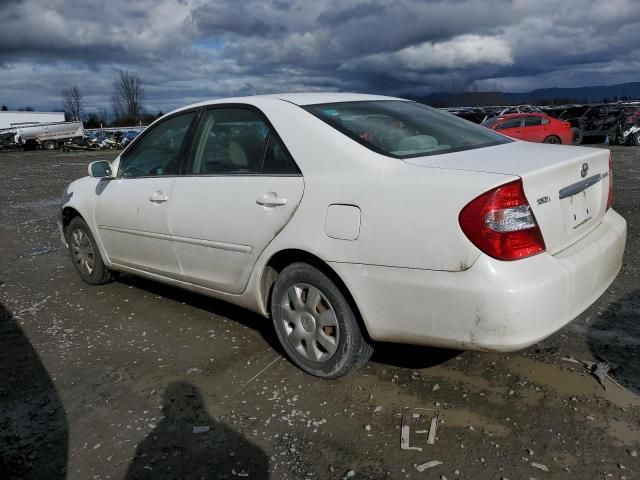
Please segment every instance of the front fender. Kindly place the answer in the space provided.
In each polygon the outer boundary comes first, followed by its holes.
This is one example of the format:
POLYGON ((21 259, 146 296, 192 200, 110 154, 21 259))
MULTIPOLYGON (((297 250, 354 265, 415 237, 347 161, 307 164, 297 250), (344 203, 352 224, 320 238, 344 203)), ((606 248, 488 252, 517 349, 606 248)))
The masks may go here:
POLYGON ((100 240, 94 218, 94 207, 96 191, 100 186, 101 180, 90 177, 84 177, 69 184, 66 188, 61 197, 59 218, 58 222, 61 236, 64 245, 67 246, 66 227, 73 216, 80 216, 87 224, 96 242, 105 265, 110 266, 111 264, 100 240))

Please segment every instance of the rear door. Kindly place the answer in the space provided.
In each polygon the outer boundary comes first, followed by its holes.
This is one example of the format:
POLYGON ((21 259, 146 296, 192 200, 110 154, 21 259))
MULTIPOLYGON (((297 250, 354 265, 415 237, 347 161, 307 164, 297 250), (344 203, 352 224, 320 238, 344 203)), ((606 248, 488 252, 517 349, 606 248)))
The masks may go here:
POLYGON ((271 240, 283 229, 296 209, 303 193, 304 183, 300 172, 285 146, 264 115, 256 109, 249 106, 228 106, 220 105, 206 111, 201 120, 199 130, 191 150, 190 160, 182 175, 176 179, 169 209, 169 218, 175 250, 185 281, 228 293, 242 293, 258 257, 271 240))
POLYGON ((545 134, 543 123, 543 118, 534 115, 524 117, 524 122, 522 138, 523 140, 540 143, 543 142, 546 135, 545 134))
POLYGON ((500 133, 508 136, 513 138, 520 139, 524 140, 523 136, 522 127, 522 117, 518 117, 514 118, 509 118, 503 121, 493 128, 500 133))
POLYGON ((95 198, 94 218, 101 241, 111 262, 115 264, 173 278, 180 278, 180 271, 171 240, 167 214, 167 209, 172 200, 173 187, 183 154, 183 144, 195 116, 195 111, 169 117, 143 133, 139 140, 121 158, 116 179, 103 179, 98 185, 95 198))

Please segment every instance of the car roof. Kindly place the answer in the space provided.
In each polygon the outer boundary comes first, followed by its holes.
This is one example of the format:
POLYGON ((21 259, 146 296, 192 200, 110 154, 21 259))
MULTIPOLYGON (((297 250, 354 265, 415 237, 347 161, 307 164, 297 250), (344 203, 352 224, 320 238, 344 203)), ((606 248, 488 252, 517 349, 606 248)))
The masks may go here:
POLYGON ((387 96, 341 92, 300 92, 296 93, 281 93, 250 96, 221 98, 217 99, 211 99, 181 107, 169 113, 172 113, 191 108, 217 104, 222 103, 239 103, 254 104, 262 99, 272 99, 285 101, 300 106, 327 103, 349 102, 358 101, 393 100, 407 101, 409 100, 387 96))
POLYGON ((508 114, 500 115, 500 119, 508 119, 518 117, 535 116, 539 116, 549 118, 553 118, 543 113, 535 112, 525 112, 523 113, 512 113, 508 114))
POLYGON ((404 100, 398 98, 386 96, 354 93, 322 92, 307 92, 305 93, 288 93, 267 95, 268 97, 280 99, 298 105, 308 105, 326 103, 361 101, 390 100, 404 100))

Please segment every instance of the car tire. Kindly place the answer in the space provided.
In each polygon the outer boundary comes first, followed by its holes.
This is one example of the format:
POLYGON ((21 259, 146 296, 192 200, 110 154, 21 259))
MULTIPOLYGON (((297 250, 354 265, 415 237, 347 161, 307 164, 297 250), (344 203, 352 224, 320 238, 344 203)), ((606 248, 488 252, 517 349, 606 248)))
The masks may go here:
POLYGON ((104 284, 112 280, 112 274, 106 267, 102 259, 96 242, 86 222, 81 217, 74 217, 67 228, 67 237, 69 253, 73 262, 74 267, 82 280, 91 285, 99 285, 104 284))
POLYGON ((583 138, 583 134, 582 130, 576 127, 574 127, 570 130, 572 130, 573 138, 573 145, 580 145, 582 142, 583 138))
POLYGON ((554 135, 550 135, 544 139, 544 143, 549 144, 560 144, 562 143, 560 138, 554 135))
POLYGON ((633 139, 634 145, 639 146, 640 146, 640 132, 636 132, 638 133, 635 133, 633 139))
POLYGON ((45 141, 42 146, 43 146, 43 149, 48 150, 52 150, 56 149, 56 143, 52 141, 45 141))
POLYGON ((343 293, 329 277, 320 270, 306 263, 293 263, 284 269, 278 277, 272 290, 271 305, 271 313, 277 337, 292 362, 304 371, 312 375, 327 379, 340 377, 366 364, 373 352, 373 344, 360 327, 356 314, 343 293))

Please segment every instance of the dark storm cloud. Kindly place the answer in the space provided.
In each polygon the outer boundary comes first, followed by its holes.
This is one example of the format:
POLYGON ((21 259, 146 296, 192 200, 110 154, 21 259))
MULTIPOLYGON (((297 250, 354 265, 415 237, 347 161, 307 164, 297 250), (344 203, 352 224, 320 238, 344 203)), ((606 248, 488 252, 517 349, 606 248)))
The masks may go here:
POLYGON ((536 0, 361 0, 347 3, 334 0, 230 0, 209 2, 202 0, 115 0, 111 1, 29 0, 0 2, 0 103, 16 102, 15 108, 27 104, 50 109, 59 105, 59 90, 76 83, 86 96, 86 105, 106 105, 117 68, 137 71, 146 85, 147 106, 163 110, 208 97, 296 90, 354 90, 395 94, 425 93, 473 83, 513 90, 525 90, 547 86, 568 86, 637 80, 640 72, 640 51, 634 41, 640 28, 640 2, 633 0, 536 0))
POLYGON ((357 3, 343 8, 323 12, 318 17, 318 23, 322 25, 333 26, 341 25, 355 19, 363 19, 367 17, 379 15, 385 13, 385 6, 383 5, 368 1, 368 2, 357 3))

